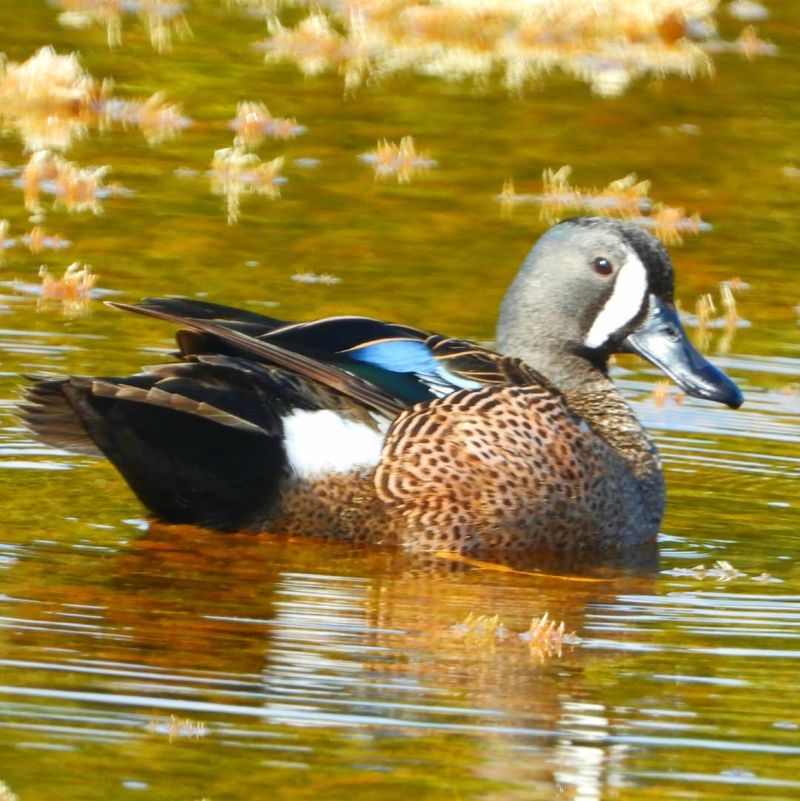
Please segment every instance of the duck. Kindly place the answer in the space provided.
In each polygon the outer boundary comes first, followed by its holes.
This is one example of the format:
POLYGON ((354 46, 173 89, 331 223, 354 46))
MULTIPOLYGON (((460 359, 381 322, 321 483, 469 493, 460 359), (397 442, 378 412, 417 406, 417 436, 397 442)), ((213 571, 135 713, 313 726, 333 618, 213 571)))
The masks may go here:
POLYGON ((307 322, 289 322, 203 300, 169 297, 108 305, 177 325, 175 360, 125 377, 33 375, 20 406, 21 417, 34 436, 56 447, 107 457, 154 519, 229 532, 257 531, 454 553, 607 550, 653 542, 665 509, 665 483, 657 448, 608 374, 613 353, 636 353, 663 371, 687 394, 736 408, 743 402, 740 388, 694 348, 683 327, 674 300, 674 270, 667 248, 641 227, 615 219, 588 216, 566 219, 547 230, 527 255, 500 303, 495 347, 362 316, 334 316, 307 322))

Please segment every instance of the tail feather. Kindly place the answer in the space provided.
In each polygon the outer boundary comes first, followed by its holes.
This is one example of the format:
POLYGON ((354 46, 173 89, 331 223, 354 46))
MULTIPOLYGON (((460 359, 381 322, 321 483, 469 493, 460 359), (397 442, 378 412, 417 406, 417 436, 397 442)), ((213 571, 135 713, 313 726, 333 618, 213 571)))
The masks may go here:
POLYGON ((53 445, 92 454, 102 453, 114 464, 144 505, 165 522, 190 523, 225 530, 242 530, 262 523, 268 519, 287 468, 279 403, 280 383, 272 380, 272 399, 269 395, 270 375, 265 371, 249 380, 249 392, 241 392, 249 377, 240 370, 237 376, 239 386, 231 386, 231 375, 237 372, 229 365, 182 364, 169 366, 122 379, 73 377, 41 379, 29 387, 19 412, 34 435, 53 445))
POLYGON ((62 377, 43 379, 30 377, 37 382, 26 389, 23 401, 18 407, 22 417, 29 430, 41 441, 51 446, 89 455, 98 456, 102 454, 89 435, 72 408, 62 390, 64 384, 68 379, 62 377))

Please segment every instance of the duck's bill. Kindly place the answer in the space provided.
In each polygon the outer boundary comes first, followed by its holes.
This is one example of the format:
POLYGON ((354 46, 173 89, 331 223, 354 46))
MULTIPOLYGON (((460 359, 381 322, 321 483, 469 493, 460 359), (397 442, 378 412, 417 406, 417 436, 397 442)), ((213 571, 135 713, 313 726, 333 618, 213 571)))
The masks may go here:
POLYGON ((743 402, 742 393, 733 381, 701 355, 688 339, 674 307, 651 294, 649 301, 649 313, 643 325, 625 339, 623 344, 631 351, 643 357, 658 367, 672 379, 689 395, 722 403, 737 409, 743 402))

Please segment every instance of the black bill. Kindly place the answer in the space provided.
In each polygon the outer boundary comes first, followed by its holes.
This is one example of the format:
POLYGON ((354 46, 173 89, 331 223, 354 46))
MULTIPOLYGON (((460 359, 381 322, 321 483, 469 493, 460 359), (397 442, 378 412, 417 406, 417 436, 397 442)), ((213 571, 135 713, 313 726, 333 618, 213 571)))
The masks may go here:
POLYGON ((622 342, 627 348, 651 362, 662 370, 690 395, 722 403, 736 409, 743 403, 743 395, 735 383, 701 355, 689 340, 674 307, 655 296, 650 295, 648 316, 642 325, 622 342))

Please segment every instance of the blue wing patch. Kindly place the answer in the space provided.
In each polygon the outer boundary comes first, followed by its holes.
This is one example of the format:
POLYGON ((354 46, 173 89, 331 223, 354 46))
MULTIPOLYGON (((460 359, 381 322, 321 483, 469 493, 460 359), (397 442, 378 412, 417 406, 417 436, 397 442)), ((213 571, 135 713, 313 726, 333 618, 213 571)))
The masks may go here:
POLYGON ((375 366, 395 373, 412 373, 436 395, 445 395, 457 388, 476 389, 483 387, 482 383, 462 377, 447 370, 424 343, 418 340, 404 339, 388 339, 373 342, 344 351, 349 358, 375 366))

